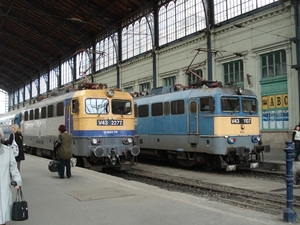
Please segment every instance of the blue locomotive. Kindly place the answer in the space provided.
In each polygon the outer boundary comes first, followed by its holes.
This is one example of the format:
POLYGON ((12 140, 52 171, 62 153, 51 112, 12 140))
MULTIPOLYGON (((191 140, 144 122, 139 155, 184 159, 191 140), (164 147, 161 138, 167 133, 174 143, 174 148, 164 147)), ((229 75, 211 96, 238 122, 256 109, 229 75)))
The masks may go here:
POLYGON ((191 166, 199 164, 206 169, 226 168, 227 171, 235 170, 237 166, 248 166, 251 168, 257 168, 263 159, 263 153, 271 150, 269 145, 262 145, 259 127, 258 102, 257 97, 251 90, 235 87, 224 87, 219 83, 214 83, 208 82, 206 87, 193 87, 187 88, 177 85, 154 88, 149 95, 136 97, 135 99, 136 121, 136 134, 138 137, 138 144, 141 149, 140 156, 150 156, 175 161, 184 166, 191 166))

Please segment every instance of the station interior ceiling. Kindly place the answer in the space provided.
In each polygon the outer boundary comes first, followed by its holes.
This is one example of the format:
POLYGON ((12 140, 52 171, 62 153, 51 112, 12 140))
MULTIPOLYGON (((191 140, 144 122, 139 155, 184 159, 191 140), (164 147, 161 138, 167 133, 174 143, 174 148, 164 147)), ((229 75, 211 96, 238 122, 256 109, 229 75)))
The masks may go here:
POLYGON ((45 71, 50 70, 62 60, 69 58, 81 49, 85 49, 96 38, 110 34, 142 17, 155 6, 162 4, 166 4, 171 0, 62 0, 0 0, 0 88, 8 93, 12 93, 34 81, 45 71))

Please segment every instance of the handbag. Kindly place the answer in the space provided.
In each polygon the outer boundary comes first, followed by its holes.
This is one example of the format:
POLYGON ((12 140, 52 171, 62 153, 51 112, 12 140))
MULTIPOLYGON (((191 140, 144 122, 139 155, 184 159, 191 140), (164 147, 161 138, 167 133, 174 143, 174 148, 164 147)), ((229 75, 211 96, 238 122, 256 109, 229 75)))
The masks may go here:
POLYGON ((10 146, 11 149, 15 158, 16 157, 19 155, 19 148, 15 140, 15 134, 13 134, 13 140, 11 145, 10 146))
POLYGON ((58 172, 59 170, 59 162, 56 160, 51 160, 48 165, 48 169, 52 172, 58 172))
POLYGON ((28 219, 28 205, 26 201, 24 199, 21 187, 20 186, 18 190, 17 188, 17 192, 15 202, 13 203, 12 210, 12 220, 15 221, 23 221, 28 219))

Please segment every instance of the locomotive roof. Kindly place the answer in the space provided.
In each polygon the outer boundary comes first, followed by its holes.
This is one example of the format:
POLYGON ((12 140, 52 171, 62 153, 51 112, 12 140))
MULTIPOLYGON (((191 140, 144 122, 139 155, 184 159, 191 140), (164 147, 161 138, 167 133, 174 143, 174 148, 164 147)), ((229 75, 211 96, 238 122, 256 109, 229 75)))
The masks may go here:
POLYGON ((39 101, 33 104, 25 106, 23 109, 25 110, 35 108, 43 107, 43 106, 52 104, 57 102, 61 102, 62 101, 68 97, 68 95, 72 95, 71 96, 75 93, 73 92, 69 92, 71 93, 67 93, 57 96, 51 96, 48 98, 46 98, 41 101, 39 101))
MULTIPOLYGON (((137 97, 136 96, 135 100, 139 101, 139 99, 146 99, 150 97, 154 98, 155 99, 160 99, 160 101, 176 99, 185 99, 195 97, 206 96, 227 95, 237 95, 236 91, 237 87, 233 87, 209 88, 194 88, 185 90, 181 90, 177 91, 169 87, 172 87, 170 86, 166 86, 164 87, 160 87, 151 91, 151 94, 143 96, 137 97), (170 92, 166 92, 166 90, 170 90, 170 92), (161 92, 156 90, 159 89, 161 90, 161 92)), ((255 93, 251 90, 245 89, 245 93, 241 96, 249 96, 256 97, 255 93)))

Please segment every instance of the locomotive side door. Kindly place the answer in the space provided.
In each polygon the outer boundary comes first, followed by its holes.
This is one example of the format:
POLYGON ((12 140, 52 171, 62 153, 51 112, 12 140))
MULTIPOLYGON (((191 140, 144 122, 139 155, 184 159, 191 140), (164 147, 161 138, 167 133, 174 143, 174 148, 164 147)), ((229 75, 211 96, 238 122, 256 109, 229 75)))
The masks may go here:
POLYGON ((199 119, 198 117, 200 130, 199 133, 201 135, 213 135, 214 133, 214 122, 215 100, 213 96, 203 96, 200 98, 199 115, 199 119))
POLYGON ((198 134, 199 130, 198 123, 199 103, 199 99, 194 98, 190 98, 192 99, 189 99, 188 112, 188 131, 189 135, 194 134, 198 134))
POLYGON ((73 130, 73 125, 71 111, 71 105, 70 100, 69 98, 66 102, 65 109, 64 107, 65 113, 64 111, 65 115, 65 125, 68 131, 68 132, 72 132, 73 130))

